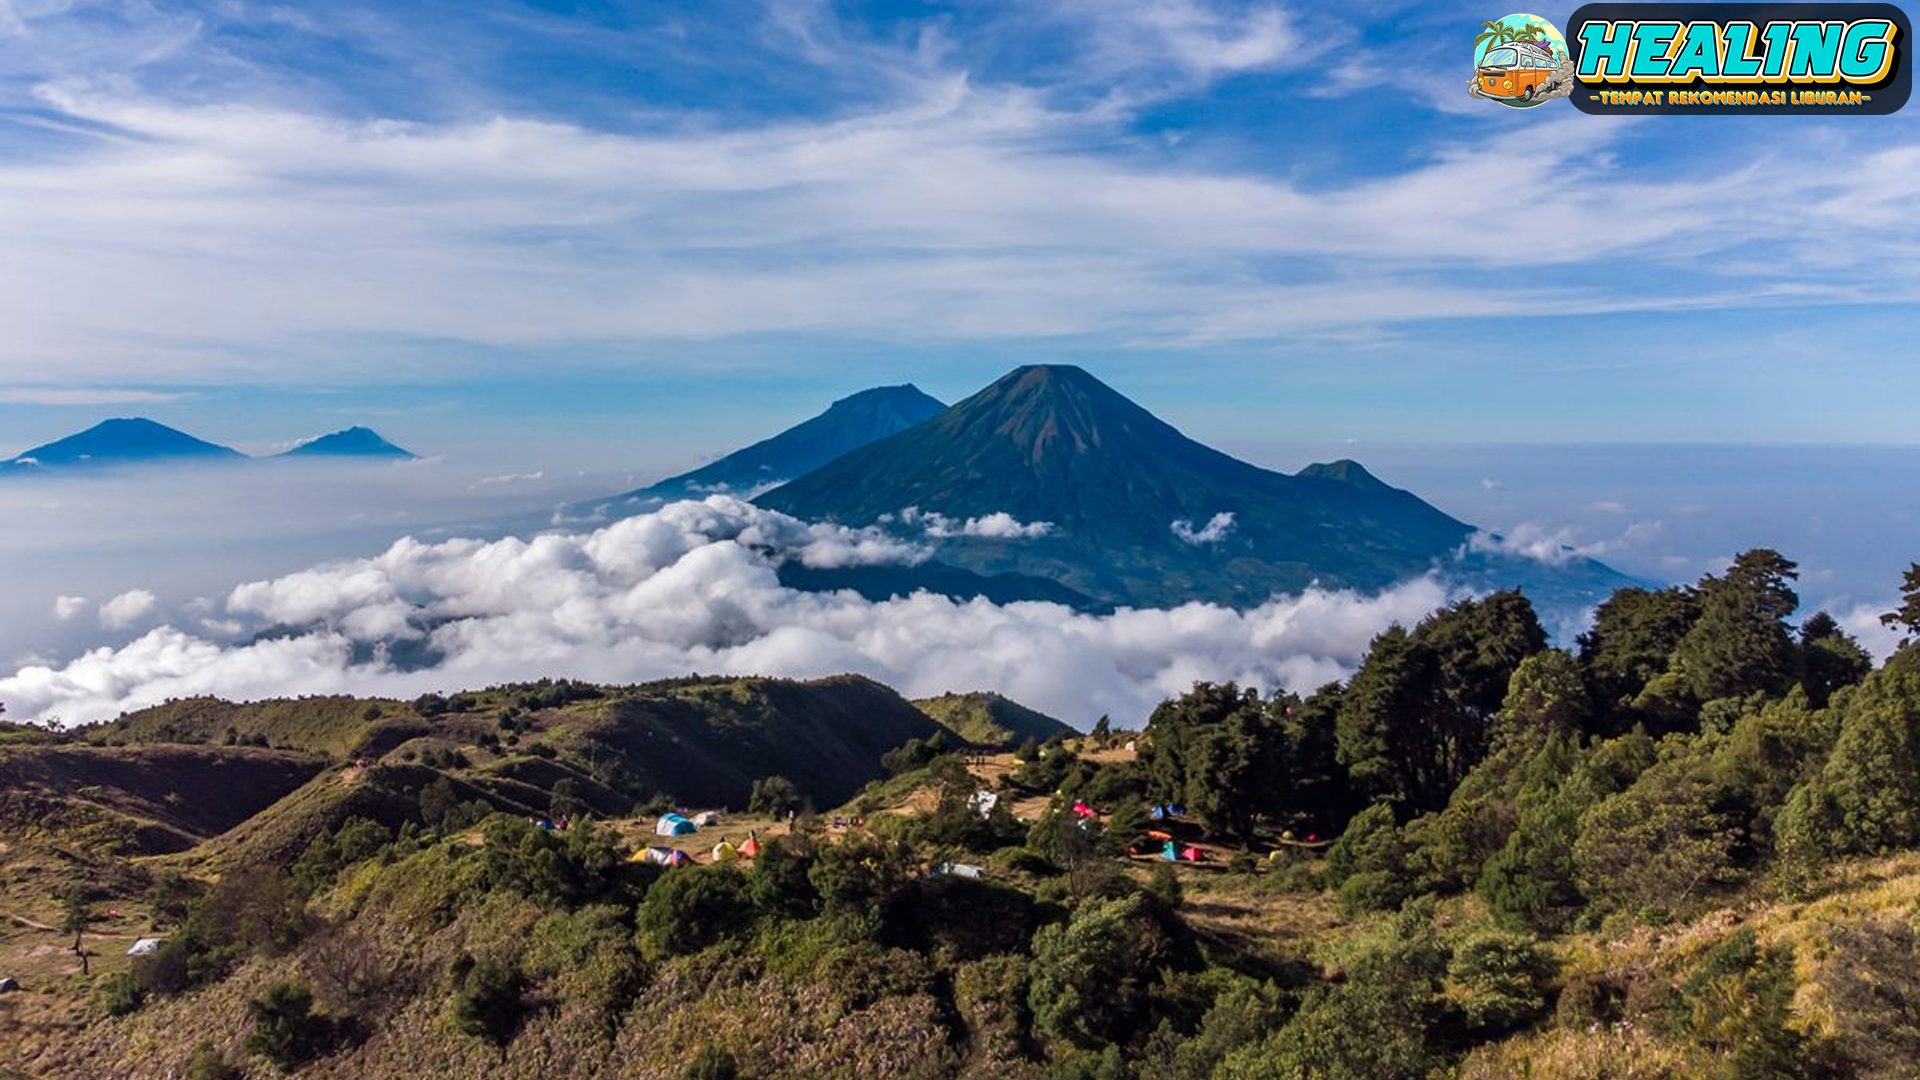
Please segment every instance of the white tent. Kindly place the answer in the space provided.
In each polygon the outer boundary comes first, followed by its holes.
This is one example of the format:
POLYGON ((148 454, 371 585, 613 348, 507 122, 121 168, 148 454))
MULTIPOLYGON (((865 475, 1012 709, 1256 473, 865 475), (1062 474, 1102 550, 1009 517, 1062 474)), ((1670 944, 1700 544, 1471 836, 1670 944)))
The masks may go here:
POLYGON ((948 862, 939 864, 934 869, 935 875, 948 875, 971 879, 978 879, 982 877, 985 869, 977 865, 948 862))
POLYGON ((968 807, 977 812, 983 819, 989 817, 997 805, 1000 797, 996 792, 982 789, 977 791, 968 798, 968 807))
POLYGON ((157 951, 164 943, 164 939, 152 937, 144 937, 136 940, 128 949, 126 955, 133 956, 140 956, 149 955, 157 951))
POLYGON ((694 815, 691 820, 697 827, 706 828, 721 824, 721 814, 716 811, 706 811, 694 815))

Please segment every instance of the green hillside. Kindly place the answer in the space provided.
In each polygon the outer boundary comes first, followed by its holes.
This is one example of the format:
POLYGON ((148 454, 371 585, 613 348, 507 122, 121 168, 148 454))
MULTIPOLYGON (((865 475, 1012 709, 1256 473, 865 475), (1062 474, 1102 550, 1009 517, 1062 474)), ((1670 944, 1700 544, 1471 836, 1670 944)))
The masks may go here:
MULTIPOLYGON (((153 821, 192 846, 156 855, 89 841, 94 820, 18 806, 0 838, 0 974, 21 984, 0 997, 0 1057, 35 1079, 285 1076, 347 1080, 602 1077, 612 1080, 1295 1080, 1911 1080, 1920 1037, 1920 565, 1890 622, 1910 643, 1878 665, 1828 616, 1793 623, 1795 565, 1759 549, 1691 586, 1615 593, 1573 651, 1551 648, 1528 600, 1514 591, 1467 599, 1377 637, 1353 677, 1305 695, 1202 682, 1161 704, 1138 736, 1068 738, 1012 753, 945 752, 933 719, 872 681, 696 678, 622 688, 541 682, 379 707, 356 739, 403 724, 418 734, 358 757, 174 742, 99 747, 105 728, 0 750, 0 792, 153 821), (687 835, 656 834, 667 790, 728 801, 728 813, 687 835), (668 869, 648 860, 652 845, 673 845, 691 862, 668 869), (137 937, 165 938, 149 955, 126 955, 137 937)), ((1016 715, 988 699, 951 694, 934 705, 970 723, 1016 715)))
POLYGON ((1065 723, 992 692, 950 693, 914 701, 916 707, 968 744, 984 747, 1012 748, 1029 739, 1043 743, 1055 738, 1075 734, 1074 729, 1065 723))

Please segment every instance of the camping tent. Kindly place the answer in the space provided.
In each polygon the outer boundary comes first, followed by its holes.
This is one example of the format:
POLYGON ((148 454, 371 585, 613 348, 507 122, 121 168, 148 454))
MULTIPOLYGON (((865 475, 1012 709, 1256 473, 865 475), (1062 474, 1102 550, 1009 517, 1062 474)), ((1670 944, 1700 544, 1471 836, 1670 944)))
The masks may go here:
POLYGON ((1173 820, 1185 816, 1184 808, 1171 804, 1157 804, 1150 812, 1150 818, 1155 821, 1162 821, 1173 820))
POLYGON ((164 939, 151 937, 142 937, 133 942, 127 951, 126 955, 133 956, 143 956, 153 954, 164 944, 164 939))
POLYGON ((1179 857, 1179 852, 1174 842, 1170 839, 1164 843, 1161 852, 1161 857, 1168 861, 1178 861, 1179 857))
POLYGON ((729 841, 723 840, 712 848, 712 861, 717 864, 735 861, 740 857, 738 848, 729 841))
POLYGON ((11 977, 0 977, 0 993, 9 993, 19 991, 19 985, 16 980, 11 977))
POLYGON ((1075 815, 1082 818, 1090 818, 1096 816, 1097 812, 1090 806, 1082 801, 1075 801, 1072 805, 1072 810, 1075 815))
POLYGON ((983 789, 977 791, 968 798, 968 807, 975 811, 984 819, 989 817, 998 804, 1000 796, 995 792, 983 789))
POLYGON ((756 836, 750 833, 749 837, 738 846, 738 854, 745 859, 752 859, 760 853, 761 846, 756 836))
POLYGON ((691 820, 699 828, 706 828, 721 824, 721 814, 716 811, 707 811, 694 815, 691 820))
POLYGON ((937 876, 953 876, 976 880, 982 878, 985 869, 977 865, 952 862, 943 862, 935 866, 933 872, 937 876))
POLYGON ((687 866, 692 861, 686 852, 677 849, 661 847, 648 847, 644 853, 644 861, 650 864, 669 867, 687 866))
POLYGON ((676 813, 668 813, 657 820, 654 831, 657 836, 674 836, 695 834, 698 830, 698 826, 694 822, 683 816, 676 813))

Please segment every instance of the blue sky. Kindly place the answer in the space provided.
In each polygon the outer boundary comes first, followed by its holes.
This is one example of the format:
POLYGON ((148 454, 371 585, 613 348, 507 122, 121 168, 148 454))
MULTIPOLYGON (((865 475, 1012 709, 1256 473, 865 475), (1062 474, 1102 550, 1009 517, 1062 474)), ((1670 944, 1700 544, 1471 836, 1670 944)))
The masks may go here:
MULTIPOLYGON (((1471 5, 1226 3, 1209 0, 827 3, 181 3, 0 0, 0 451, 14 452, 113 414, 144 413, 250 449, 361 421, 428 452, 661 472, 760 436, 864 385, 911 380, 952 401, 1019 362, 1077 361, 1209 441, 1911 443, 1920 273, 1920 139, 1911 117, 1591 117, 1559 104, 1519 112, 1467 97, 1476 24, 1505 13, 1471 5)), ((1534 9, 1563 24, 1572 4, 1534 9)))

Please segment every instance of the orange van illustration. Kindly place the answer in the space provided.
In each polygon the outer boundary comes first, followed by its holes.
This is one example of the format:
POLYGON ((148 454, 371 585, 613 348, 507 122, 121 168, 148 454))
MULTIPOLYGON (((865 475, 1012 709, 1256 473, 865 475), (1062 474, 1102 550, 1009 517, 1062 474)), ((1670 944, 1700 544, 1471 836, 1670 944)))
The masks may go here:
POLYGON ((1523 99, 1531 102, 1558 73, 1560 65, 1549 47, 1529 41, 1515 41, 1489 49, 1479 62, 1477 75, 1482 93, 1490 97, 1523 99))

